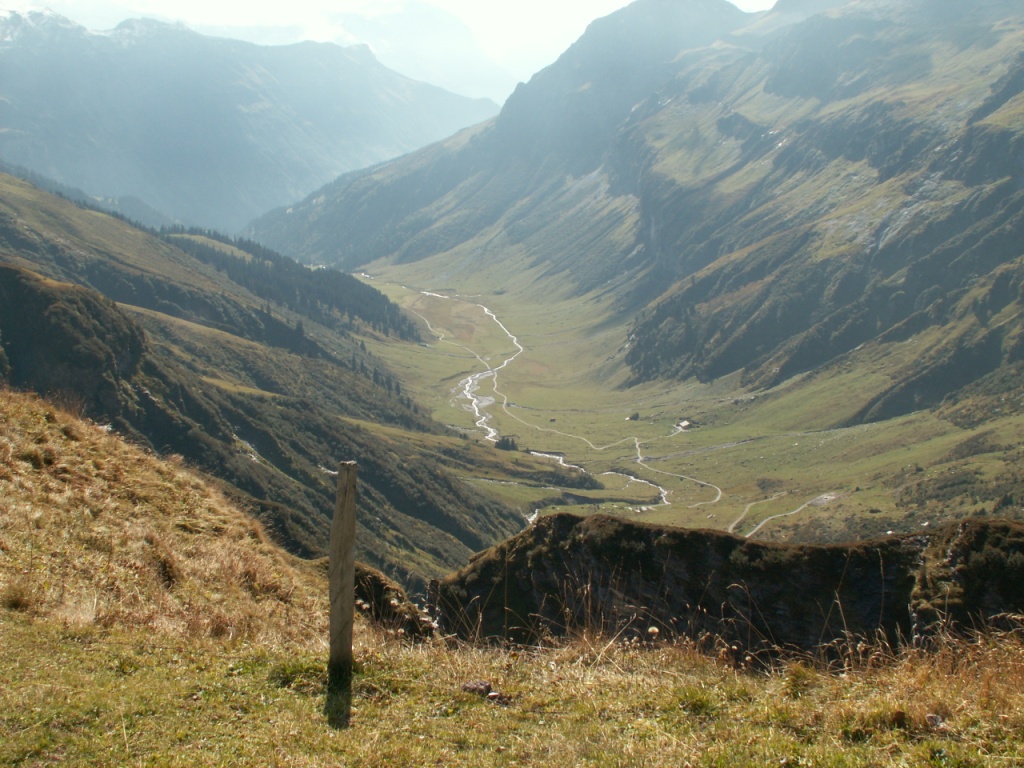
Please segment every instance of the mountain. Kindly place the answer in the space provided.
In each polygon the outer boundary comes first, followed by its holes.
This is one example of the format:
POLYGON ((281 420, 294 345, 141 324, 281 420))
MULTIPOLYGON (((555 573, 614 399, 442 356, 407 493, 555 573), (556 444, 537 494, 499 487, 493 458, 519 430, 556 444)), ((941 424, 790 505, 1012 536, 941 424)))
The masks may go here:
POLYGON ((468 99, 404 77, 382 66, 365 47, 307 43, 269 47, 201 35, 186 28, 148 20, 128 20, 110 32, 94 33, 54 13, 7 13, 0 21, 0 158, 96 196, 113 198, 134 197, 178 221, 232 232, 263 211, 296 200, 341 173, 401 155, 492 116, 497 108, 491 101, 468 99))
POLYGON ((585 231, 588 267, 572 271, 589 273, 580 285, 602 282, 604 273, 616 273, 633 246, 608 237, 621 226, 632 227, 631 201, 603 192, 602 156, 621 123, 630 117, 633 107, 674 71, 672 63, 681 50, 705 47, 727 32, 741 26, 749 17, 724 0, 642 0, 591 24, 586 33, 553 64, 516 89, 496 119, 393 163, 344 176, 295 206, 262 216, 250 230, 257 238, 302 260, 336 264, 350 268, 385 256, 406 262, 449 250, 462 243, 497 232, 564 271, 579 251, 579 234, 585 231), (576 208, 591 208, 591 196, 600 210, 598 217, 576 208), (592 266, 603 274, 589 275, 592 266))
MULTIPOLYGON (((254 244, 192 231, 172 231, 158 237, 110 216, 76 206, 11 177, 0 176, 0 374, 8 385, 34 390, 162 455, 175 455, 219 481, 227 494, 263 522, 269 534, 293 553, 306 557, 323 555, 336 494, 335 466, 341 460, 357 460, 360 474, 359 558, 416 587, 464 562, 468 555, 521 529, 523 514, 490 498, 464 479, 467 465, 501 464, 482 448, 475 452, 421 413, 388 366, 367 347, 389 339, 412 346, 419 337, 415 325, 379 292, 338 271, 314 272, 254 244)), ((138 491, 137 503, 146 505, 145 493, 138 491)), ((529 471, 509 464, 508 473, 529 471)))
POLYGON ((664 378, 710 381, 739 372, 743 386, 759 391, 839 361, 869 343, 891 346, 917 336, 923 343, 903 351, 898 373, 848 416, 848 424, 881 419, 936 405, 960 390, 1020 363, 1023 199, 1019 190, 1024 39, 1019 6, 1005 0, 986 0, 971 7, 923 0, 781 3, 769 14, 750 15, 715 0, 641 0, 593 25, 558 61, 515 92, 496 119, 396 162, 340 178, 297 206, 264 216, 251 227, 253 236, 308 261, 353 267, 372 262, 402 265, 429 258, 440 270, 449 256, 464 276, 500 262, 507 270, 540 270, 537 291, 614 294, 619 311, 635 317, 623 340, 632 384, 664 378))
POLYGON ((426 3, 408 0, 368 11, 332 14, 332 20, 350 36, 368 44, 383 64, 397 71, 423 81, 432 83, 461 94, 477 97, 488 97, 501 104, 516 85, 516 78, 488 57, 465 22, 442 8, 426 3))
MULTIPOLYGON (((502 104, 517 83, 517 78, 485 52, 464 20, 441 7, 422 0, 394 0, 386 5, 337 7, 323 13, 314 27, 305 26, 299 16, 289 25, 250 23, 197 24, 195 29, 205 35, 241 40, 263 45, 283 45, 310 38, 333 43, 343 46, 366 45, 383 65, 415 80, 429 83, 461 95, 489 99, 502 104)), ((524 45, 534 48, 533 41, 523 39, 524 45)))

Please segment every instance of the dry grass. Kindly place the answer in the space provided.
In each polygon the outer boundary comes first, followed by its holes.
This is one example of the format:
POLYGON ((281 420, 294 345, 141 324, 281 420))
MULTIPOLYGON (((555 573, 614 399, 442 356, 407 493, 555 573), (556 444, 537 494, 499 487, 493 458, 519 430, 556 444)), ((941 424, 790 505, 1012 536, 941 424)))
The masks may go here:
POLYGON ((308 636, 322 635, 324 606, 319 577, 307 566, 281 552, 267 538, 259 525, 230 504, 222 495, 177 460, 162 461, 123 443, 103 430, 27 395, 0 391, 0 600, 5 606, 39 618, 57 619, 69 625, 140 628, 183 637, 222 637, 272 643, 305 643, 308 636))
POLYGON ((946 640, 928 651, 853 644, 832 654, 832 667, 814 658, 788 659, 757 671, 705 656, 689 645, 626 644, 584 635, 560 647, 509 649, 450 645, 442 639, 412 646, 379 629, 357 624, 352 724, 338 731, 324 717, 326 605, 322 575, 279 552, 253 523, 179 463, 159 461, 31 397, 0 393, 0 694, 0 765, 18 765, 671 766, 978 766, 1024 765, 1024 642, 1013 632, 979 634, 969 641, 946 640), (497 695, 493 701, 462 686, 486 680, 497 695))
POLYGON ((352 719, 348 729, 331 729, 324 715, 326 677, 323 654, 301 649, 200 639, 177 645, 150 635, 112 630, 96 633, 75 632, 16 613, 0 622, 6 646, 16 651, 0 674, 0 725, 11 737, 0 745, 0 762, 7 764, 84 764, 211 765, 244 764, 380 766, 552 766, 967 766, 1020 765, 1024 759, 1024 648, 1016 637, 994 636, 927 654, 911 652, 873 666, 832 673, 804 660, 786 663, 769 672, 754 672, 711 660, 686 647, 625 645, 585 637, 555 649, 452 648, 440 641, 413 646, 364 625, 358 629, 352 719), (466 683, 488 681, 497 700, 464 690, 466 683))

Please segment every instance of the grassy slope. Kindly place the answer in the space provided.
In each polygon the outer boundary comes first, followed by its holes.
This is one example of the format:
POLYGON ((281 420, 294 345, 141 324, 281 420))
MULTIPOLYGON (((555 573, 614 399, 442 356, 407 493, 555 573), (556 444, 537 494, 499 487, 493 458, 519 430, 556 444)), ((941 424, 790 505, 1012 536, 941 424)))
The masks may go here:
POLYGON ((1024 726, 1024 649, 1016 636, 992 633, 972 644, 949 643, 934 654, 911 651, 896 656, 869 644, 849 648, 839 669, 830 672, 807 659, 783 662, 771 671, 752 671, 680 646, 618 645, 610 639, 583 635, 564 647, 518 649, 454 647, 438 641, 410 647, 384 630, 357 623, 352 725, 335 731, 324 718, 326 604, 323 573, 269 546, 257 526, 184 467, 156 459, 30 396, 0 391, 0 640, 5 652, 0 677, 0 763, 12 765, 196 765, 263 764, 425 765, 762 766, 768 764, 846 766, 978 766, 1024 761, 1019 732, 1024 726), (462 690, 463 683, 485 679, 504 697, 499 705, 462 690))
POLYGON ((323 602, 316 594, 323 579, 311 563, 289 556, 268 540, 260 526, 178 460, 160 461, 92 424, 55 409, 30 395, 0 391, 2 514, 2 543, 5 604, 31 615, 47 616, 73 627, 133 627, 183 637, 211 636, 241 641, 299 642, 305 634, 319 632, 323 602), (276 615, 287 608, 290 617, 276 615))

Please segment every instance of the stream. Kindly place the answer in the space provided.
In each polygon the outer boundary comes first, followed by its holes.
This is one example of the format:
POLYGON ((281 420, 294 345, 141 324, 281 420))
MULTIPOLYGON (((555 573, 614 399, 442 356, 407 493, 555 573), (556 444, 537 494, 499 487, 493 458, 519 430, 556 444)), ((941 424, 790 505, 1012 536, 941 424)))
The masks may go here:
MULTIPOLYGON (((485 431, 485 438, 492 442, 497 442, 500 433, 490 425, 490 417, 485 410, 495 403, 495 398, 477 395, 482 382, 493 379, 492 389, 496 395, 500 394, 498 387, 498 372, 506 367, 524 352, 524 348, 515 337, 497 317, 492 310, 481 304, 473 304, 491 318, 515 346, 517 351, 497 366, 491 366, 488 361, 475 351, 464 345, 446 339, 444 334, 433 328, 427 319, 419 315, 426 323, 431 332, 435 334, 441 342, 457 346, 473 355, 485 367, 484 371, 473 374, 460 381, 456 388, 457 396, 456 400, 465 399, 475 418, 475 425, 485 431)), ((458 301, 462 300, 427 291, 419 291, 423 295, 443 300, 458 301)), ((503 396, 503 407, 507 408, 507 398, 503 396)))
MULTIPOLYGON (((465 407, 474 415, 475 426, 484 431, 486 440, 497 443, 501 433, 492 425, 489 410, 499 401, 505 414, 528 429, 580 441, 595 451, 604 451, 632 441, 635 448, 634 462, 652 473, 692 483, 716 492, 714 498, 689 505, 689 509, 718 504, 724 497, 723 490, 712 483, 682 474, 664 471, 650 465, 651 459, 643 455, 643 443, 638 436, 628 437, 603 446, 596 445, 585 437, 530 423, 521 418, 510 410, 508 397, 499 390, 499 372, 507 367, 525 352, 525 348, 489 307, 463 299, 427 291, 418 291, 422 295, 446 301, 455 301, 478 308, 493 321, 513 345, 515 352, 503 359, 500 364, 492 366, 488 359, 469 347, 447 338, 443 332, 435 329, 426 317, 416 312, 440 343, 452 345, 470 353, 485 369, 463 378, 453 390, 453 407, 465 407), (481 385, 489 380, 493 396, 480 394, 481 385)), ((671 490, 655 483, 629 474, 608 471, 600 475, 624 478, 630 483, 644 484, 656 490, 659 496, 659 503, 636 508, 641 512, 673 504, 670 500, 671 490)), ((823 506, 837 498, 837 494, 827 493, 816 497, 791 511, 766 518, 744 536, 751 539, 769 522, 796 514, 811 506, 823 506)), ((743 511, 726 529, 730 534, 744 520, 752 508, 758 504, 775 500, 787 494, 783 491, 768 498, 747 504, 743 511)), ((563 454, 530 451, 531 454, 555 461, 564 468, 587 472, 583 467, 567 462, 563 454)), ((674 437, 685 432, 689 422, 681 422, 675 426, 670 434, 657 440, 674 437)), ((539 514, 538 509, 526 518, 530 524, 535 522, 539 514)))
MULTIPOLYGON (((463 406, 473 413, 476 427, 484 430, 486 440, 498 442, 500 433, 492 424, 488 410, 499 401, 504 413, 530 430, 554 434, 583 442, 594 451, 603 451, 628 442, 633 442, 636 450, 635 462, 650 472, 691 482, 716 491, 715 499, 694 503, 690 508, 718 503, 724 496, 722 489, 708 482, 651 467, 642 452, 643 442, 637 437, 626 438, 604 446, 597 446, 587 438, 529 423, 510 411, 508 397, 499 390, 499 373, 519 357, 526 350, 516 336, 510 332, 493 311, 484 305, 427 291, 418 291, 421 295, 448 301, 457 301, 477 307, 499 327, 515 348, 515 352, 495 365, 476 351, 458 342, 448 339, 444 333, 434 328, 426 318, 417 313, 440 342, 456 346, 472 354, 486 369, 463 378, 453 390, 453 405, 463 401, 463 406), (480 394, 481 385, 489 380, 493 396, 480 394)), ((640 512, 663 506, 671 506, 669 489, 650 481, 623 473, 606 472, 601 475, 626 478, 627 483, 640 483, 655 489, 659 496, 659 503, 638 508, 640 512)), ((563 455, 530 451, 534 455, 554 460, 564 467, 586 472, 582 467, 568 463, 563 455)), ((669 438, 685 432, 685 425, 676 425, 669 438)), ((537 512, 529 517, 531 523, 536 520, 537 512)))

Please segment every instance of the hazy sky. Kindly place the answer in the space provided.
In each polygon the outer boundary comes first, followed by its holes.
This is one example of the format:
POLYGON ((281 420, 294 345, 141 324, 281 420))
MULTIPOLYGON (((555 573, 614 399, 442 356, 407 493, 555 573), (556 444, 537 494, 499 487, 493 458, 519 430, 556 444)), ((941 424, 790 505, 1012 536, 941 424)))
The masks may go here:
MULTIPOLYGON (((197 30, 266 43, 284 43, 307 39, 344 43, 368 42, 386 64, 415 77, 432 73, 403 71, 411 67, 416 48, 421 61, 430 49, 430 39, 439 41, 440 58, 462 55, 462 61, 449 61, 448 68, 472 69, 464 50, 468 45, 503 71, 510 87, 555 60, 583 32, 589 22, 627 4, 629 0, 288 0, 284 1, 243 0, 0 0, 0 7, 17 10, 46 7, 93 30, 111 29, 124 19, 145 16, 182 22, 197 30)), ((747 12, 771 7, 775 0, 731 0, 747 12)), ((450 88, 459 86, 439 81, 441 64, 433 81, 450 88)), ((492 84, 491 89, 502 90, 502 86, 492 84)), ((463 91, 477 86, 465 85, 463 91)))

